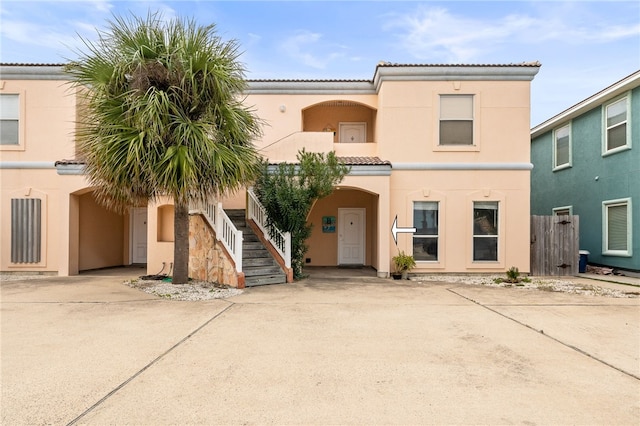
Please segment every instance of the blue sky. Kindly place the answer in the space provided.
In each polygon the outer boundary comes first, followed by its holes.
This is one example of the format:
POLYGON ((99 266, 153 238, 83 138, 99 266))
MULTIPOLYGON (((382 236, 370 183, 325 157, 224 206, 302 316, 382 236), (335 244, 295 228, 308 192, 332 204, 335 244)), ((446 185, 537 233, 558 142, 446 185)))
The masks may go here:
POLYGON ((179 17, 194 18, 202 24, 215 23, 222 39, 237 39, 243 52, 242 57, 249 79, 371 79, 377 63, 382 60, 395 63, 470 63, 477 64, 540 61, 543 67, 532 83, 532 127, 628 75, 640 68, 640 1, 371 1, 121 1, 112 0, 56 1, 2 0, 0 4, 0 63, 60 63, 75 57, 74 49, 82 48, 78 36, 91 40, 113 15, 145 15, 150 11, 161 11, 165 18, 179 17))

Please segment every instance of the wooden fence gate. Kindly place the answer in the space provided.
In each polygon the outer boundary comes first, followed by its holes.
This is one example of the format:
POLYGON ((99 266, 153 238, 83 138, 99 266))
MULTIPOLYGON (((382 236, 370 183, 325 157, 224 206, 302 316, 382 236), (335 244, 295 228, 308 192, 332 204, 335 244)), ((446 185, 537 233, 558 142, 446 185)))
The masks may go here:
POLYGON ((531 216, 531 239, 530 262, 531 274, 535 276, 552 276, 577 275, 579 268, 579 216, 575 215, 565 216, 555 216, 531 216))

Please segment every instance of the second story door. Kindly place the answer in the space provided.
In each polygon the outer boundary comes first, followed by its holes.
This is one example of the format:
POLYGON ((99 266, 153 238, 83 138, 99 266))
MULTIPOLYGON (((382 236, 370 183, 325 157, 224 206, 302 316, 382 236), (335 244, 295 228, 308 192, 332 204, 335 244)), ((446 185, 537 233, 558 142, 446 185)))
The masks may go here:
POLYGON ((339 124, 339 143, 366 143, 366 123, 362 122, 344 122, 339 124))

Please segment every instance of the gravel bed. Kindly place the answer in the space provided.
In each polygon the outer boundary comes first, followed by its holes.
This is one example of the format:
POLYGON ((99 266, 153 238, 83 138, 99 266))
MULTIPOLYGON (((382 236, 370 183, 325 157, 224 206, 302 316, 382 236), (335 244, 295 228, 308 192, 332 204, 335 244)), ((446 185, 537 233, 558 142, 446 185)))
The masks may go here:
POLYGON ((420 275, 411 277, 411 281, 424 282, 446 282, 488 286, 491 287, 512 287, 521 289, 547 291, 560 292, 574 294, 593 295, 620 298, 635 298, 640 297, 639 291, 634 291, 626 292, 621 290, 588 284, 580 284, 568 280, 556 279, 545 279, 533 278, 528 282, 522 281, 516 284, 504 282, 504 275, 486 276, 444 275, 420 275))
POLYGON ((192 281, 187 284, 175 284, 160 280, 130 280, 124 282, 125 285, 162 298, 179 301, 188 301, 222 299, 236 296, 243 293, 243 290, 228 286, 204 281, 192 281))
MULTIPOLYGON (((542 279, 534 278, 529 282, 521 282, 517 284, 512 284, 498 281, 504 279, 504 275, 418 275, 410 277, 411 281, 422 283, 427 282, 445 282, 494 287, 510 287, 529 290, 560 292, 575 294, 621 298, 640 298, 640 291, 633 290, 625 292, 621 290, 589 284, 579 284, 569 280, 555 279, 542 279)), ((148 280, 136 279, 123 282, 128 286, 153 295, 170 300, 185 301, 207 300, 228 298, 242 294, 243 290, 228 286, 204 281, 193 281, 188 284, 178 285, 160 280, 148 280)), ((33 280, 48 278, 52 275, 0 274, 0 281, 33 280)))

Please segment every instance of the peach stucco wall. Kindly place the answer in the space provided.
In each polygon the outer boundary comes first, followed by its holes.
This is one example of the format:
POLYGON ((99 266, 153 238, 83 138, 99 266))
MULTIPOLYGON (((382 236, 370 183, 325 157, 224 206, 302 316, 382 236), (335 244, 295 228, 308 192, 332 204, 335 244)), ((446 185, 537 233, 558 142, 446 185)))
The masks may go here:
MULTIPOLYGON (((398 216, 398 226, 405 227, 413 226, 412 210, 414 201, 438 201, 440 206, 439 225, 440 244, 439 251, 439 260, 435 262, 418 262, 415 272, 458 272, 462 271, 475 272, 487 272, 502 271, 512 266, 516 266, 522 271, 529 271, 529 192, 521 190, 529 181, 529 171, 418 171, 402 171, 394 173, 392 181, 391 216, 398 216), (473 201, 497 201, 499 205, 499 256, 497 262, 472 262, 473 201)), ((411 233, 399 233, 397 249, 392 239, 388 249, 395 253, 399 249, 412 253, 411 233)))
POLYGON ((20 94, 20 143, 17 147, 0 145, 0 160, 3 164, 0 173, 1 204, 0 215, 2 234, 0 253, 0 270, 12 272, 30 271, 56 273, 60 275, 73 275, 82 270, 127 264, 129 255, 128 238, 129 229, 128 216, 113 213, 98 205, 93 199, 88 181, 82 174, 60 175, 54 164, 57 160, 75 159, 75 141, 73 136, 77 114, 76 96, 67 82, 54 73, 52 79, 32 80, 0 80, 0 94, 20 94), (42 203, 42 236, 41 263, 11 264, 11 212, 10 207, 12 198, 40 198, 42 203))
MULTIPOLYGON (((377 105, 377 97, 373 95, 350 95, 346 94, 338 95, 307 94, 301 95, 271 95, 249 94, 245 102, 247 106, 253 106, 264 123, 263 130, 263 137, 255 143, 258 148, 277 145, 283 139, 294 133, 303 131, 302 111, 314 105, 330 100, 347 100, 354 101, 375 109, 377 105)), ((303 148, 299 146, 294 149, 294 155, 298 148, 303 148)))
POLYGON ((68 232, 66 208, 67 197, 62 186, 62 177, 57 175, 53 164, 56 160, 74 157, 74 147, 73 134, 75 115, 76 99, 69 87, 63 80, 0 80, 0 94, 18 94, 20 99, 20 144, 16 146, 0 145, 0 161, 4 164, 29 163, 31 168, 4 167, 0 171, 0 180, 1 200, 0 217, 2 237, 0 251, 0 271, 15 271, 58 272, 61 264, 67 257, 68 249, 66 245, 68 232), (40 198, 42 205, 42 239, 41 262, 34 264, 11 264, 11 198, 40 198))
MULTIPOLYGON (((440 200, 440 254, 438 262, 419 262, 415 272, 501 272, 514 265, 524 272, 529 271, 529 170, 525 167, 529 162, 529 81, 405 81, 383 83, 378 95, 311 95, 249 94, 246 103, 257 108, 257 114, 268 124, 264 128, 264 135, 256 144, 270 161, 295 161, 296 153, 303 147, 311 151, 327 152, 331 150, 342 156, 377 156, 392 163, 391 176, 349 176, 339 185, 346 189, 318 202, 308 217, 315 229, 308 243, 310 265, 337 265, 337 234, 321 233, 321 216, 336 216, 339 207, 363 207, 367 210, 366 264, 374 266, 383 277, 391 271, 391 258, 399 250, 412 251, 411 234, 399 233, 397 246, 391 235, 392 220, 398 216, 398 226, 411 226, 413 201, 440 200), (365 144, 336 144, 330 132, 302 132, 304 111, 317 104, 340 99, 348 99, 376 110, 374 140, 365 144), (457 93, 474 95, 475 146, 462 148, 437 146, 439 95, 457 93), (473 201, 498 201, 500 206, 499 256, 496 262, 471 262, 473 201), (488 163, 499 166, 483 170, 456 170, 461 165, 474 165, 488 163), (451 170, 420 170, 424 165, 451 164, 451 170), (502 168, 498 165, 518 165, 522 169, 502 168)), ((240 192, 223 200, 226 208, 242 208, 244 203, 244 193, 240 192)))
MULTIPOLYGON (((324 152, 334 149, 338 156, 377 156, 392 163, 392 176, 350 176, 340 185, 371 191, 379 198, 377 223, 367 229, 367 242, 377 242, 378 247, 368 246, 366 264, 373 264, 381 276, 391 271, 391 258, 400 249, 412 253, 411 234, 399 233, 397 246, 391 236, 392 223, 397 214, 399 226, 411 226, 413 201, 436 200, 441 201, 440 224, 441 243, 438 262, 419 262, 416 272, 501 272, 514 265, 522 271, 529 271, 529 152, 530 80, 517 81, 392 81, 383 83, 377 96, 355 95, 348 98, 377 110, 373 143, 321 145, 316 142, 318 133, 300 133, 300 119, 306 107, 344 97, 335 94, 298 96, 258 94, 248 96, 247 103, 257 106, 257 113, 271 123, 257 146, 269 146, 264 151, 272 161, 294 161, 297 149, 308 146, 324 152), (439 97, 444 94, 474 94, 474 147, 438 147, 439 115, 439 97), (473 201, 499 201, 500 207, 499 259, 495 262, 471 262, 473 201), (424 170, 433 164, 450 165, 449 170, 424 170), (493 164, 480 171, 475 165, 487 163, 493 164), (376 180, 384 183, 377 183, 373 191, 370 184, 376 180)), ((320 226, 315 226, 307 256, 313 265, 336 265, 336 235, 322 235, 320 226)), ((342 199, 334 195, 318 203, 310 215, 311 222, 317 225, 326 211, 357 204, 357 197, 342 199)), ((367 210, 367 225, 372 225, 367 210)))
MULTIPOLYGON (((411 252, 411 234, 401 233, 396 246, 391 234, 393 219, 398 216, 398 226, 411 226, 413 201, 429 200, 440 201, 440 260, 433 263, 420 262, 415 272, 501 272, 514 265, 524 272, 529 271, 529 228, 530 156, 529 151, 530 79, 502 80, 497 78, 455 81, 451 75, 441 78, 393 79, 376 82, 375 91, 324 89, 322 82, 317 82, 318 89, 288 93, 280 89, 249 92, 245 104, 254 108, 265 124, 262 137, 255 142, 263 155, 273 161, 294 161, 297 152, 304 147, 311 151, 327 152, 333 150, 340 156, 378 157, 391 163, 386 174, 348 175, 334 194, 316 205, 309 218, 316 228, 309 242, 311 264, 336 264, 336 236, 322 235, 319 221, 323 215, 336 215, 339 207, 363 207, 367 210, 366 262, 384 276, 391 271, 391 258, 400 249, 411 252), (438 147, 439 96, 444 94, 474 94, 474 147, 438 147), (471 259, 473 201, 498 201, 500 206, 499 260, 495 262, 473 263, 471 259), (368 144, 340 143, 334 135, 319 128, 326 120, 341 121, 336 101, 347 101, 360 106, 344 108, 344 121, 362 120, 367 122, 368 144), (325 109, 330 113, 325 117, 317 112, 325 109)), ((0 93, 18 93, 21 99, 21 144, 16 147, 0 146, 1 163, 38 164, 34 167, 4 167, 0 170, 2 243, 0 261, 1 271, 33 270, 68 275, 88 267, 117 263, 115 256, 125 264, 129 262, 129 228, 128 215, 119 221, 96 205, 91 206, 98 213, 87 214, 90 186, 83 175, 60 175, 52 164, 57 160, 76 158, 73 131, 77 114, 76 97, 63 79, 10 80, 0 81, 0 93), (43 200, 43 257, 39 264, 17 265, 10 263, 10 199, 15 197, 37 197, 43 200), (91 260, 80 250, 88 244, 86 232, 105 216, 115 229, 113 247, 98 261, 91 260)), ((149 273, 156 273, 173 259, 173 244, 168 237, 168 221, 158 221, 158 208, 172 200, 159 200, 148 208, 147 263, 149 273)), ((224 208, 244 208, 245 192, 239 191, 224 197, 224 208)))

